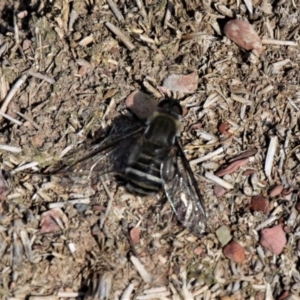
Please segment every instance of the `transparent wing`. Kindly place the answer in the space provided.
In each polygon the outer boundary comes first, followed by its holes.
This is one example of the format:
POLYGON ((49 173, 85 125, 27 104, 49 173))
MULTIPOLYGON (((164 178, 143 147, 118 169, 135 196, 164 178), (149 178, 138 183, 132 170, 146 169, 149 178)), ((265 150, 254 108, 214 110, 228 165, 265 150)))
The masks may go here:
POLYGON ((121 175, 124 175, 127 161, 132 149, 134 146, 136 141, 142 136, 143 128, 140 128, 127 134, 120 136, 107 137, 103 142, 88 149, 81 149, 76 155, 75 160, 72 155, 65 159, 62 167, 50 174, 56 176, 65 177, 67 182, 68 182, 67 178, 76 184, 84 184, 88 181, 95 185, 99 180, 100 176, 109 173, 113 173, 121 175), (80 158, 77 157, 81 154, 80 158))
POLYGON ((179 139, 177 139, 177 147, 173 150, 177 152, 175 155, 171 153, 169 158, 162 164, 162 178, 168 178, 164 182, 164 191, 179 221, 196 236, 201 237, 205 231, 206 218, 205 213, 204 203, 192 171, 184 153, 179 139), (168 176, 163 174, 169 172, 168 176), (172 161, 172 166, 170 166, 170 161, 172 161), (168 171, 170 168, 173 170, 168 171))

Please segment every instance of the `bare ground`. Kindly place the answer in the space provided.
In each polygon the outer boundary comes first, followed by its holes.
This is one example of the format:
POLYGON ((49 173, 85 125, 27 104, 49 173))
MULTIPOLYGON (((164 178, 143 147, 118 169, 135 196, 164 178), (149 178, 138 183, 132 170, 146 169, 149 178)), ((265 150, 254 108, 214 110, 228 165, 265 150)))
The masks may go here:
POLYGON ((12 117, 13 121, 1 117, 0 146, 9 145, 17 148, 1 148, 1 168, 8 172, 28 163, 34 163, 33 167, 6 177, 10 185, 10 194, 6 195, 4 187, 0 208, 0 294, 1 299, 34 299, 35 295, 51 295, 55 298, 79 299, 85 296, 91 281, 98 282, 102 295, 93 299, 105 299, 105 285, 110 288, 108 299, 119 299, 131 283, 134 290, 128 299, 299 299, 300 287, 299 260, 300 251, 299 228, 299 111, 300 107, 299 76, 300 51, 296 42, 299 38, 299 4, 295 1, 252 1, 254 13, 250 14, 244 3, 250 5, 251 1, 173 1, 170 18, 166 21, 167 1, 144 1, 144 8, 139 1, 119 1, 116 5, 124 19, 119 21, 105 1, 2 1, 0 3, 2 15, 0 24, 1 90, 1 111, 12 117), (44 177, 28 174, 56 166, 63 149, 106 136, 116 122, 127 124, 120 116, 126 116, 130 122, 134 119, 125 107, 124 101, 133 90, 143 90, 157 95, 157 88, 169 74, 188 74, 195 71, 199 78, 197 90, 191 95, 175 94, 189 110, 184 118, 182 138, 188 159, 192 161, 223 147, 221 152, 210 159, 193 165, 193 169, 204 197, 208 221, 207 232, 203 238, 197 239, 177 223, 168 204, 163 203, 161 195, 144 198, 129 194, 118 180, 106 178, 109 194, 99 184, 98 191, 91 188, 63 187, 44 177), (250 21, 261 38, 274 40, 273 44, 263 44, 263 54, 259 57, 243 50, 224 36, 223 29, 226 22, 237 16, 250 21), (205 176, 205 172, 214 172, 240 152, 257 149, 246 166, 222 178, 234 186, 221 197, 216 197, 213 191, 216 184, 205 176), (288 240, 282 252, 276 256, 260 244, 261 230, 281 223, 288 240), (226 224, 233 239, 245 248, 245 259, 237 264, 224 256, 222 244, 215 230, 226 224), (58 214, 61 230, 54 233, 42 233, 43 214, 58 202, 65 202, 58 214), (134 250, 153 279, 149 284, 142 279, 130 260, 130 256, 134 250), (266 212, 249 210, 252 195, 263 195, 268 202, 269 208, 266 212), (106 27, 106 21, 114 24, 126 35, 132 44, 126 45, 106 27), (270 175, 266 174, 266 159, 272 142, 276 141, 270 175), (135 226, 141 237, 133 249, 127 236, 135 226), (283 184, 285 193, 270 198, 269 190, 272 186, 283 184), (74 205, 66 201, 87 198, 89 203, 74 205), (5 99, 10 91, 16 91, 6 109, 5 99), (227 123, 229 134, 219 131, 222 123, 227 123), (112 206, 107 219, 105 215, 109 202, 112 206), (150 294, 149 288, 157 288, 157 295, 150 294), (26 10, 29 15, 12 16, 26 10))

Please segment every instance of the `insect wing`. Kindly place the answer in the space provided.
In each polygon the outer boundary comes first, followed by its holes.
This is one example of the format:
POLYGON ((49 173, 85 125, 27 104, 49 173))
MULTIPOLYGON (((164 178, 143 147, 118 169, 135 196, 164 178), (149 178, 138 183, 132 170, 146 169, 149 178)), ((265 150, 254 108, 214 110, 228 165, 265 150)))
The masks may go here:
MULTIPOLYGON (((188 161, 187 160, 184 153, 179 139, 177 139, 177 145, 176 149, 177 154, 174 158, 173 171, 170 172, 174 174, 168 180, 164 180, 164 191, 179 221, 196 236, 201 237, 205 231, 205 226, 206 220, 203 199, 201 195, 196 181, 188 161)), ((162 166, 162 172, 166 172, 164 169, 171 167, 169 165, 170 160, 166 159, 162 166)), ((161 178, 164 178, 163 174, 161 178)))
MULTIPOLYGON (((128 158, 136 142, 142 135, 143 128, 139 128, 138 130, 122 136, 109 137, 99 144, 94 146, 90 151, 85 152, 82 158, 74 161, 72 157, 66 160, 63 167, 56 171, 53 175, 68 177, 74 184, 84 184, 89 180, 93 185, 99 181, 100 176, 109 173, 113 173, 121 175, 124 175, 125 169, 127 165, 128 158)), ((84 149, 79 152, 82 153, 84 149)))

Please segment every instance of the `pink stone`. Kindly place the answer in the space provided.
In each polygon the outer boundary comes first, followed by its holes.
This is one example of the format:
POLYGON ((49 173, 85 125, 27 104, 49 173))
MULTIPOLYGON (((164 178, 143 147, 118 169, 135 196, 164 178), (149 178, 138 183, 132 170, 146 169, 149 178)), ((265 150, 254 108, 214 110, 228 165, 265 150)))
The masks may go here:
POLYGON ((284 231, 283 230, 281 225, 276 225, 276 226, 269 228, 263 229, 261 232, 261 236, 260 241, 261 245, 265 247, 269 250, 274 254, 279 255, 283 250, 283 249, 287 242, 286 235, 284 231))
POLYGON ((173 74, 169 76, 164 80, 163 85, 165 87, 171 91, 175 91, 185 93, 193 93, 197 90, 198 84, 198 80, 199 78, 197 73, 193 71, 193 73, 186 75, 181 75, 173 74))
POLYGON ((237 19, 227 22, 224 28, 224 32, 227 37, 234 42, 239 46, 244 49, 247 50, 255 50, 255 52, 259 55, 261 54, 263 50, 262 46, 262 42, 260 38, 252 26, 246 21, 238 19, 237 19))
POLYGON ((133 91, 127 98, 125 102, 126 107, 132 111, 139 119, 144 120, 148 118, 154 112, 156 108, 156 104, 157 104, 154 98, 140 91, 133 91))
POLYGON ((245 251, 244 247, 239 244, 238 242, 232 241, 232 242, 225 246, 223 252, 226 257, 233 261, 237 263, 240 263, 244 261, 245 259, 245 251))

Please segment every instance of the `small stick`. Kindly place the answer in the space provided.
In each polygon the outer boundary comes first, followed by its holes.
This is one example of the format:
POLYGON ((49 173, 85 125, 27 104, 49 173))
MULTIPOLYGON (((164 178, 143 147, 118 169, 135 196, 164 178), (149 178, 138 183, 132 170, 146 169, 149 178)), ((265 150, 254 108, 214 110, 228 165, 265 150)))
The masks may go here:
POLYGON ((73 31, 73 26, 78 17, 78 12, 77 14, 76 10, 72 9, 70 15, 69 24, 68 28, 69 32, 73 31))
POLYGON ((246 105, 252 106, 253 104, 253 102, 242 97, 234 94, 233 95, 232 93, 230 98, 233 100, 246 105))
POLYGON ((171 11, 173 8, 173 4, 169 1, 167 1, 167 7, 165 16, 164 21, 164 28, 167 28, 169 21, 171 17, 171 11))
POLYGON ((296 42, 292 41, 278 40, 266 38, 263 38, 262 40, 262 44, 279 45, 293 46, 297 46, 300 45, 296 42))
POLYGON ((121 40, 127 48, 128 49, 131 51, 135 48, 134 44, 132 44, 128 37, 123 34, 118 28, 111 23, 110 22, 106 22, 105 25, 121 40))
POLYGON ((39 79, 41 79, 51 84, 54 84, 55 82, 55 80, 46 75, 44 75, 38 72, 35 72, 31 70, 29 70, 28 74, 39 79))
POLYGON ((106 209, 104 217, 101 219, 100 226, 99 224, 100 229, 103 229, 104 223, 107 218, 108 215, 112 205, 112 203, 114 200, 114 199, 107 186, 104 181, 103 181, 101 176, 100 175, 100 180, 103 187, 109 198, 109 199, 106 209))
POLYGON ((15 14, 13 15, 14 29, 14 35, 16 44, 18 45, 20 44, 19 37, 19 32, 17 24, 17 19, 15 14))
POLYGON ((152 283, 153 282, 153 278, 152 275, 147 272, 144 266, 139 260, 138 258, 132 255, 130 256, 130 260, 134 266, 135 266, 138 272, 144 281, 144 282, 148 283, 152 283))
POLYGON ((252 13, 253 15, 253 8, 252 1, 250 0, 244 0, 244 2, 247 8, 251 15, 252 13))
POLYGON ((23 123, 19 121, 14 118, 13 118, 10 116, 4 113, 3 114, 0 110, 0 116, 1 116, 7 119, 16 124, 21 126, 23 123))
POLYGON ((216 151, 211 152, 204 156, 190 161, 190 165, 198 164, 199 163, 203 161, 205 161, 217 155, 221 154, 224 150, 224 149, 225 148, 221 147, 215 150, 216 151))
POLYGON ((2 104, 1 109, 0 107, 0 112, 5 113, 10 102, 18 90, 21 86, 26 80, 28 76, 27 74, 23 74, 17 81, 13 86, 6 97, 2 104))
POLYGON ((6 51, 8 47, 8 43, 4 43, 0 48, 0 58, 2 56, 5 51, 6 51))
POLYGON ((12 174, 16 173, 20 171, 24 171, 23 170, 37 166, 39 163, 37 162, 32 162, 27 164, 26 164, 22 166, 18 167, 11 172, 12 174))
POLYGON ((264 166, 265 173, 268 179, 270 180, 272 178, 270 178, 273 165, 273 161, 274 161, 275 154, 277 147, 278 140, 277 136, 272 136, 270 139, 270 143, 269 145, 267 154, 265 162, 265 168, 264 166))
POLYGON ((83 293, 79 292, 64 292, 60 291, 58 292, 57 293, 57 297, 60 298, 76 298, 84 295, 83 293))
POLYGON ((90 202, 90 198, 82 198, 80 199, 70 200, 62 202, 60 202, 50 203, 48 206, 49 209, 56 208, 61 208, 69 204, 73 204, 71 205, 78 204, 89 204, 90 202))
POLYGON ((41 129, 40 126, 31 119, 23 114, 19 112, 13 111, 16 113, 27 121, 31 123, 37 130, 40 130, 41 129))
POLYGON ((209 172, 206 172, 205 175, 206 178, 214 182, 228 190, 233 189, 234 187, 233 185, 209 172))
POLYGON ((2 150, 11 152, 15 153, 19 153, 23 150, 21 148, 7 145, 0 145, 0 150, 2 150))
POLYGON ((124 300, 131 299, 131 296, 134 289, 134 286, 131 282, 126 288, 123 293, 120 299, 120 300, 124 300))
POLYGON ((142 0, 135 0, 136 3, 141 13, 141 14, 147 23, 147 14, 142 0))
POLYGON ((116 18, 119 22, 123 22, 124 20, 124 18, 122 14, 113 0, 107 0, 107 2, 109 6, 116 18))

